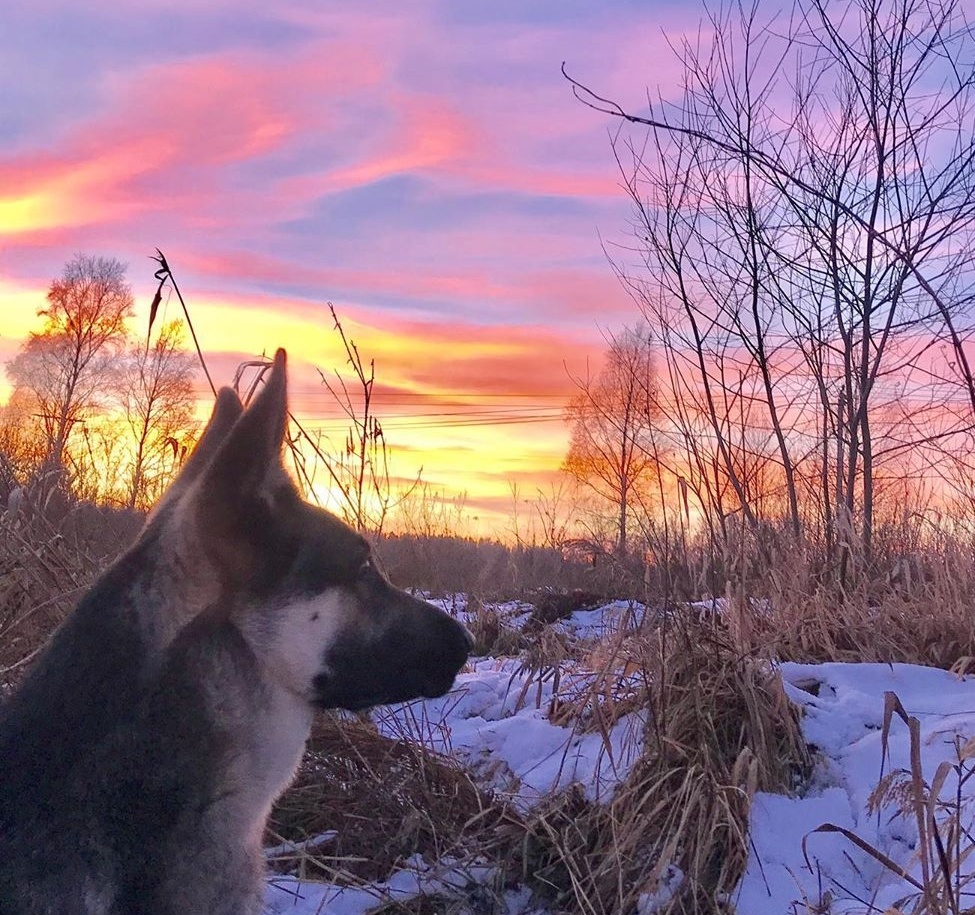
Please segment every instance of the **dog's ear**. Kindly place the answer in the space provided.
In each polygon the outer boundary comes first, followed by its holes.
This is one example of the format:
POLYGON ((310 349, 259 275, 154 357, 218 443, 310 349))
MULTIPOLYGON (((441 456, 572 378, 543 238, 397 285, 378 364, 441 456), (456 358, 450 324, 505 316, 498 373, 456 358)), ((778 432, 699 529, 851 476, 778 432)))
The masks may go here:
POLYGON ((278 349, 265 384, 219 445, 194 487, 197 516, 206 533, 218 537, 233 538, 243 524, 250 527, 256 510, 272 489, 285 479, 281 456, 288 415, 287 398, 286 355, 284 350, 278 349))
POLYGON ((275 356, 270 373, 263 387, 237 421, 216 452, 207 469, 207 484, 231 498, 238 498, 252 492, 266 480, 269 472, 281 466, 280 456, 288 419, 287 397, 286 352, 280 348, 275 356))
POLYGON ((243 407, 236 392, 228 387, 222 387, 218 393, 211 416, 204 431, 178 477, 177 483, 189 483, 199 475, 224 441, 243 412, 243 407))
POLYGON ((176 479, 154 507, 153 514, 158 514, 160 508, 178 498, 203 472, 207 464, 214 456, 243 412, 243 408, 237 395, 230 387, 222 387, 218 393, 211 416, 201 436, 176 479))
POLYGON ((256 587, 269 576, 277 554, 283 546, 276 539, 274 503, 284 489, 293 489, 283 467, 281 452, 288 419, 285 351, 278 350, 264 386, 239 418, 207 464, 204 472, 195 483, 190 507, 202 547, 210 557, 225 587, 256 587))

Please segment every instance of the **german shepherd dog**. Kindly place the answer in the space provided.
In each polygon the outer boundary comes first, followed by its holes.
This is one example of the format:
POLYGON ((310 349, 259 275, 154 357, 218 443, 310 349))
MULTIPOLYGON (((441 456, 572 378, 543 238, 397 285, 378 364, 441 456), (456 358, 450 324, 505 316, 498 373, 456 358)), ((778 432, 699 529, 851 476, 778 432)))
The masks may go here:
POLYGON ((450 689, 472 646, 469 632, 443 612, 389 585, 371 560, 368 542, 334 516, 303 501, 283 467, 281 453, 287 418, 285 353, 279 349, 268 381, 246 411, 230 388, 221 391, 205 433, 179 476, 152 514, 135 544, 100 578, 65 622, 18 692, 0 710, 0 914, 11 915, 254 915, 263 906, 262 836, 271 805, 293 777, 309 733, 314 708, 362 709, 374 705, 442 695, 450 689))

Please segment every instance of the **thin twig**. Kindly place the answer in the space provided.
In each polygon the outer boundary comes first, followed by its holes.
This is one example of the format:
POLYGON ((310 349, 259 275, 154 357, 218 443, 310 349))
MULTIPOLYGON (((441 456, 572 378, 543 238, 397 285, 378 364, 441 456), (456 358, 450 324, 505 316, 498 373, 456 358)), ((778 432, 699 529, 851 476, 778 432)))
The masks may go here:
MULTIPOLYGON (((154 303, 158 300, 162 287, 168 280, 177 296, 182 307, 199 359, 201 366, 214 396, 216 398, 217 390, 211 377, 185 301, 173 276, 167 260, 161 250, 157 247, 156 254, 150 257, 160 265, 154 275, 159 281, 159 286, 154 303)), ((150 331, 152 320, 154 314, 150 318, 150 331)))

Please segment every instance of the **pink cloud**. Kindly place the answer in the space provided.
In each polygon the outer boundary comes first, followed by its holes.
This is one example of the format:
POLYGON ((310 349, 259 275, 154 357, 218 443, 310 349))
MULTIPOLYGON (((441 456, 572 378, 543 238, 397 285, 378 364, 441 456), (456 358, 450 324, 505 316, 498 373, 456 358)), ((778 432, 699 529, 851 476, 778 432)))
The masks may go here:
POLYGON ((344 295, 386 294, 421 299, 488 300, 509 297, 517 294, 517 287, 510 283, 503 283, 494 278, 487 269, 469 267, 465 270, 454 266, 445 271, 432 272, 418 268, 374 269, 335 266, 315 267, 262 254, 228 251, 200 255, 191 250, 180 254, 178 263, 191 271, 212 279, 232 279, 238 282, 312 286, 321 289, 322 300, 337 299, 340 289, 344 295))
POLYGON ((178 206, 187 214, 204 213, 215 222, 228 222, 247 211, 257 212, 267 189, 246 187, 234 192, 224 186, 227 166, 262 159, 281 151, 307 132, 324 132, 336 126, 338 119, 323 99, 372 87, 383 77, 383 64, 363 50, 348 46, 318 47, 293 58, 285 70, 274 57, 239 52, 148 66, 136 73, 109 77, 104 88, 106 110, 64 136, 57 154, 35 150, 0 160, 0 227, 22 236, 99 223, 119 223, 156 208, 171 213, 178 206))
POLYGON ((386 97, 384 107, 388 109, 389 121, 383 125, 369 124, 367 132, 369 136, 368 149, 361 155, 332 169, 278 182, 276 188, 290 199, 305 199, 364 186, 395 175, 438 169, 472 154, 484 140, 474 121, 445 104, 442 99, 397 91, 386 97))

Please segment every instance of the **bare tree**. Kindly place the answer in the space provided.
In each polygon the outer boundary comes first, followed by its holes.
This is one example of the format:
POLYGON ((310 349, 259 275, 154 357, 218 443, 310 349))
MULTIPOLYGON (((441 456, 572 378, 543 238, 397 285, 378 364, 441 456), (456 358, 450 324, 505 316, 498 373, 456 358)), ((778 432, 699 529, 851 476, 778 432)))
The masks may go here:
POLYGON ((605 364, 595 377, 577 380, 578 392, 571 400, 565 413, 572 429, 569 449, 563 467, 575 481, 612 507, 615 519, 615 550, 621 554, 626 551, 630 529, 630 514, 634 506, 641 503, 641 490, 651 482, 656 472, 656 465, 648 439, 648 431, 657 414, 656 391, 650 347, 646 337, 633 328, 611 337, 605 364))
POLYGON ((120 380, 122 412, 132 436, 132 455, 126 482, 126 502, 128 507, 147 509, 155 502, 179 467, 188 445, 188 438, 193 422, 195 360, 185 348, 182 324, 175 320, 162 326, 152 347, 136 347, 128 352, 120 380))
POLYGON ((8 486, 22 486, 37 474, 45 457, 45 444, 36 419, 39 408, 32 392, 22 387, 15 387, 6 403, 0 410, 0 452, 8 478, 8 486))
POLYGON ((65 466, 65 451, 69 438, 86 416, 103 404, 110 386, 105 383, 114 370, 113 358, 125 343, 127 318, 133 314, 132 292, 125 278, 125 265, 115 260, 79 254, 66 265, 60 278, 53 281, 47 295, 47 306, 37 313, 45 320, 41 332, 31 334, 7 369, 14 384, 31 392, 36 399, 45 442, 45 464, 61 474, 65 466))
POLYGON ((575 84, 580 99, 640 130, 621 134, 616 151, 635 207, 639 262, 620 257, 618 267, 665 347, 668 413, 676 417, 675 434, 695 438, 684 444, 709 512, 726 516, 725 495, 752 530, 782 518, 793 535, 820 531, 829 553, 845 566, 852 553, 870 562, 880 481, 916 478, 936 471, 975 419, 975 390, 966 346, 971 336, 975 259, 975 41, 960 6, 950 0, 864 0, 838 5, 821 0, 798 0, 787 16, 763 23, 758 4, 728 7, 709 16, 713 42, 678 47, 686 78, 679 102, 652 104, 648 114, 633 114, 575 84))

